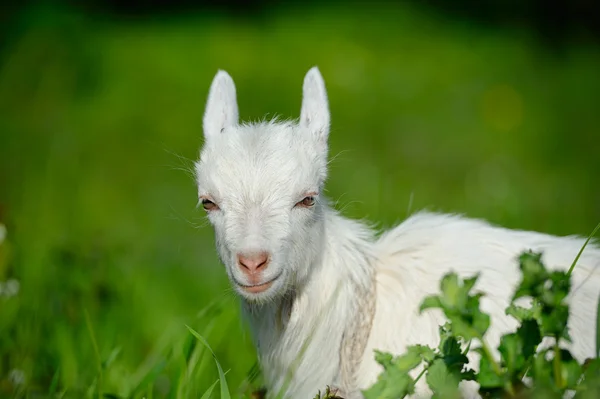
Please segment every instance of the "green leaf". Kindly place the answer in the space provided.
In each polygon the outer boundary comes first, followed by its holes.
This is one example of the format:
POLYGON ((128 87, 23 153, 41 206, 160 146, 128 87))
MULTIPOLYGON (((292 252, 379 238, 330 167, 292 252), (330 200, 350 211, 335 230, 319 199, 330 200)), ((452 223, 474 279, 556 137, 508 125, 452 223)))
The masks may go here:
POLYGON ((378 378, 375 384, 363 392, 365 399, 392 399, 401 398, 414 392, 414 381, 407 373, 403 373, 396 369, 386 369, 378 378))
POLYGON ((512 379, 520 374, 525 365, 525 359, 523 355, 523 347, 521 337, 516 333, 502 335, 498 349, 501 354, 502 361, 507 370, 508 376, 512 379))
POLYGON ((490 325, 490 317, 479 309, 479 297, 471 297, 469 303, 469 311, 473 318, 472 323, 473 328, 479 335, 479 337, 483 337, 487 331, 490 325))
POLYGON ((600 357, 595 359, 589 359, 584 363, 583 382, 578 387, 578 392, 574 399, 596 399, 600 397, 600 357))
POLYGON ((527 320, 523 320, 521 326, 517 330, 517 335, 519 336, 522 343, 522 353, 526 361, 534 355, 538 345, 541 343, 542 338, 539 325, 537 321, 532 319, 527 320))
POLYGON ((456 337, 452 335, 450 329, 452 324, 446 324, 446 326, 440 327, 440 335, 441 339, 438 348, 438 352, 445 364, 449 372, 454 374, 459 380, 470 380, 474 378, 472 370, 464 370, 469 361, 468 357, 466 356, 466 352, 463 352, 460 342, 456 337))
POLYGON ((503 388, 505 381, 501 376, 497 375, 489 359, 481 352, 480 365, 480 369, 478 375, 477 374, 479 384, 483 388, 503 388))
POLYGON ((562 337, 569 341, 571 341, 566 328, 569 314, 569 309, 567 305, 560 305, 553 307, 544 306, 541 315, 541 330, 544 336, 557 336, 562 337))
POLYGON ((446 336, 442 336, 439 346, 439 351, 442 356, 461 356, 463 355, 461 346, 457 338, 451 335, 446 336))
POLYGON ((415 352, 416 353, 418 353, 422 360, 428 363, 431 363, 436 357, 434 350, 429 347, 425 345, 415 345, 408 348, 408 349, 415 352))
POLYGON ((422 362, 423 358, 423 353, 426 353, 428 349, 433 353, 429 347, 418 345, 408 347, 405 354, 401 356, 396 357, 393 362, 393 367, 401 371, 406 372, 410 371, 416 367, 422 362), (423 348, 428 348, 426 350, 423 348))
POLYGON ((409 372, 421 364, 424 359, 433 360, 435 355, 432 349, 423 345, 414 345, 408 347, 403 355, 394 357, 388 353, 375 351, 376 360, 384 367, 384 371, 379 375, 376 383, 368 389, 363 392, 366 399, 378 399, 403 397, 414 392, 414 380, 410 377, 409 372))
POLYGON ((542 306, 538 301, 534 300, 530 308, 526 308, 516 305, 512 303, 508 306, 505 312, 508 315, 514 317, 517 321, 522 322, 525 320, 534 319, 539 321, 541 316, 541 312, 542 306))
POLYGON ((549 350, 547 349, 537 353, 534 357, 532 375, 536 385, 536 387, 555 387, 553 373, 552 365, 551 361, 547 360, 546 357, 549 350))
POLYGON ((384 369, 389 367, 392 365, 393 357, 390 353, 384 352, 377 350, 375 350, 375 361, 384 367, 384 369))
POLYGON ((468 293, 471 291, 479 277, 479 274, 478 274, 474 276, 473 277, 464 279, 463 284, 463 290, 468 293))
POLYGON ((421 314, 424 310, 432 308, 437 308, 444 309, 440 300, 439 296, 429 296, 425 297, 420 306, 419 311, 421 314))
POLYGON ((433 398, 460 398, 459 383, 460 380, 452 373, 448 369, 443 359, 436 359, 429 367, 427 371, 426 380, 429 386, 434 393, 433 398))
POLYGON ((530 252, 525 252, 519 258, 519 264, 522 275, 522 280, 517 288, 512 300, 522 297, 530 296, 535 298, 546 280, 548 275, 547 271, 541 261, 541 254, 530 252))
POLYGON ((452 314, 448 316, 453 326, 454 334, 466 340, 471 340, 480 336, 469 323, 464 321, 464 318, 459 315, 454 315, 452 314))
POLYGON ((538 297, 542 303, 547 306, 559 306, 568 295, 570 288, 570 277, 565 272, 559 271, 554 271, 549 276, 549 287, 543 290, 538 297))
POLYGON ((565 381, 565 388, 570 389, 574 389, 577 385, 582 374, 582 368, 580 364, 575 360, 570 352, 565 349, 561 349, 561 370, 563 381, 565 381))
POLYGON ((466 307, 464 309, 446 312, 446 315, 452 324, 454 334, 463 338, 468 341, 475 338, 480 339, 484 336, 490 324, 490 317, 479 309, 479 295, 469 297, 466 307))
POLYGON ((453 307, 457 306, 457 301, 460 294, 461 287, 459 285, 459 279, 457 273, 449 273, 442 277, 440 288, 441 286, 442 296, 441 301, 444 306, 453 307))
POLYGON ((488 315, 482 312, 479 307, 479 302, 482 294, 477 294, 471 295, 470 292, 478 279, 478 275, 468 278, 464 280, 460 279, 456 273, 447 273, 442 279, 440 286, 442 292, 442 296, 429 296, 424 299, 420 307, 420 311, 430 308, 440 308, 451 323, 454 334, 468 340, 476 338, 481 339, 489 327, 490 323, 490 319, 488 315))

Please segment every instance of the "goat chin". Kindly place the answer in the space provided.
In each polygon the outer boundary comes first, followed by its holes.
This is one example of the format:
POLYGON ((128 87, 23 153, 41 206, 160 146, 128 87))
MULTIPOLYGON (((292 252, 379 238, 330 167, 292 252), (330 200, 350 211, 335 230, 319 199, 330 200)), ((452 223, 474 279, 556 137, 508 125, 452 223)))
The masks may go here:
MULTIPOLYGON (((249 322, 270 397, 280 393, 290 399, 307 399, 329 386, 338 388, 343 397, 360 399, 362 390, 374 383, 382 369, 374 360, 374 349, 401 355, 409 344, 438 345, 438 327, 445 322, 439 311, 431 309, 419 315, 418 307, 425 296, 437 293, 441 277, 451 270, 464 277, 480 274, 475 289, 485 293, 480 307, 492 317, 486 339, 491 347, 496 347, 501 335, 516 328, 516 322, 504 313, 520 275, 517 258, 525 250, 541 252, 544 263, 551 269, 567 269, 585 242, 580 237, 559 237, 533 232, 510 230, 458 215, 418 212, 376 239, 374 230, 363 223, 347 219, 331 208, 321 194, 327 174, 327 143, 329 132, 329 111, 324 82, 317 68, 312 68, 304 79, 301 115, 298 123, 272 121, 252 124, 239 124, 234 82, 226 72, 220 70, 212 82, 204 117, 205 142, 196 169, 198 192, 214 228, 219 255, 242 298, 243 313, 249 322), (249 259, 243 268, 238 259, 249 259)), ((569 348, 579 361, 594 356, 595 307, 600 291, 600 249, 591 243, 580 257, 572 276, 570 333, 575 339, 569 348)), ((466 397, 477 397, 477 387, 473 382, 461 386, 466 397)), ((415 395, 426 398, 430 393, 421 378, 415 395)), ((470 359, 470 367, 477 368, 478 360, 474 354, 470 359)))

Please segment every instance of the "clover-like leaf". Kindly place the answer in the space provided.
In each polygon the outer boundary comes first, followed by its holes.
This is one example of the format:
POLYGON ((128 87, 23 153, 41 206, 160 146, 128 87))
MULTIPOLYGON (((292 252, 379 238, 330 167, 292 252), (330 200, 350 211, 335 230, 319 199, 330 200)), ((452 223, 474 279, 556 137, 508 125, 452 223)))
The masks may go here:
POLYGON ((534 319, 539 321, 541 317, 541 312, 542 308, 541 304, 537 301, 533 301, 529 308, 522 307, 511 303, 506 309, 505 314, 513 317, 521 323, 525 320, 534 319))
POLYGON ((467 368, 469 360, 466 354, 469 349, 463 350, 460 339, 453 334, 451 323, 446 323, 445 325, 440 327, 440 342, 437 351, 437 356, 443 360, 447 368, 448 372, 454 374, 458 380, 475 380, 475 374, 473 370, 467 368))
POLYGON ((548 273, 541 261, 541 254, 530 252, 525 252, 519 258, 519 264, 522 275, 522 279, 513 297, 513 300, 518 298, 527 296, 536 297, 539 291, 539 289, 544 283, 548 277, 548 273))
POLYGON ((443 306, 441 302, 440 297, 436 295, 431 295, 433 296, 429 296, 425 297, 420 306, 419 311, 421 314, 424 310, 432 308, 438 308, 443 309, 443 306))
POLYGON ((443 306, 448 307, 454 307, 457 305, 460 294, 461 287, 459 284, 459 279, 457 273, 448 273, 442 277, 440 286, 442 294, 441 299, 443 306))
POLYGON ((420 306, 420 311, 430 308, 440 308, 451 323, 454 334, 467 340, 471 340, 475 338, 481 339, 489 327, 490 323, 490 317, 480 310, 480 298, 483 294, 470 294, 478 278, 478 275, 463 280, 459 278, 457 274, 453 272, 445 275, 442 279, 440 286, 442 294, 437 296, 429 296, 424 299, 420 306))
POLYGON ((432 398, 454 398, 459 399, 460 397, 459 384, 460 380, 455 374, 451 373, 443 359, 437 358, 439 359, 434 360, 427 370, 426 381, 434 394, 432 398))
POLYGON ((365 399, 392 399, 401 398, 414 392, 414 381, 409 374, 393 367, 388 369, 387 369, 381 374, 379 376, 375 384, 363 392, 365 399))
POLYGON ((404 355, 394 357, 388 353, 376 351, 376 360, 384 367, 384 371, 380 374, 376 383, 368 389, 363 392, 366 399, 372 399, 397 398, 412 394, 414 391, 414 381, 408 372, 420 365, 424 358, 432 358, 434 355, 432 349, 426 346, 420 345, 408 346, 404 355))
POLYGON ((407 350, 419 355, 421 359, 427 363, 431 363, 436 357, 434 350, 429 347, 425 345, 415 345, 414 346, 410 346, 407 350))
POLYGON ((377 350, 375 350, 375 359, 377 363, 378 363, 385 368, 384 369, 389 367, 392 365, 393 357, 390 353, 384 352, 377 350))
POLYGON ((402 371, 407 372, 415 368, 421 363, 423 359, 424 353, 426 354, 430 352, 433 353, 431 349, 426 346, 422 345, 407 346, 406 353, 393 359, 393 367, 402 371))

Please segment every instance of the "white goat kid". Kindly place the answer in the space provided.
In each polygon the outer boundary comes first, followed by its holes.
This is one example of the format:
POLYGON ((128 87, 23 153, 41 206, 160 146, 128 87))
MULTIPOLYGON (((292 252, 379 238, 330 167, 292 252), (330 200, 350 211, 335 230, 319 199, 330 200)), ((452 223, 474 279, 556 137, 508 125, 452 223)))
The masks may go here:
MULTIPOLYGON (((267 122, 240 124, 234 82, 226 72, 220 70, 212 81, 203 122, 205 140, 196 169, 199 196, 215 231, 217 249, 232 284, 242 300, 243 311, 249 320, 269 394, 284 393, 288 399, 309 399, 329 384, 350 397, 361 397, 360 391, 374 383, 381 369, 374 359, 374 349, 400 354, 411 344, 438 344, 438 326, 444 322, 440 312, 432 309, 419 316, 418 307, 424 296, 437 293, 440 277, 453 270, 464 277, 482 273, 475 288, 486 293, 481 308, 492 316, 492 324, 486 337, 494 347, 502 334, 517 326, 504 312, 519 277, 517 257, 524 250, 543 251, 543 261, 551 268, 568 268, 583 244, 583 240, 575 237, 558 237, 532 232, 513 231, 454 215, 419 212, 379 238, 364 225, 345 218, 331 208, 322 193, 326 177, 330 117, 326 89, 317 67, 308 72, 304 80, 300 122, 267 122)), ((572 352, 580 360, 594 355, 595 308, 600 289, 600 249, 589 244, 574 271, 570 331, 575 340, 572 352)), ((476 386, 467 385, 463 392, 475 395, 476 386)), ((417 386, 417 393, 428 395, 427 387, 417 386)))

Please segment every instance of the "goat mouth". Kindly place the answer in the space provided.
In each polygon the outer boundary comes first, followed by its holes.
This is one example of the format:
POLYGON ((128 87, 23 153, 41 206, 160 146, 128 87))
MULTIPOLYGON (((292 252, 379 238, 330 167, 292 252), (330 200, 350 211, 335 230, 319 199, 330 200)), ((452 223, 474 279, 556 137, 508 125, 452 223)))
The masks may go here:
POLYGON ((248 285, 240 284, 240 283, 236 281, 236 282, 244 291, 249 293, 256 294, 261 293, 269 289, 275 281, 276 280, 281 276, 277 274, 277 276, 270 280, 264 283, 253 285, 248 285))

